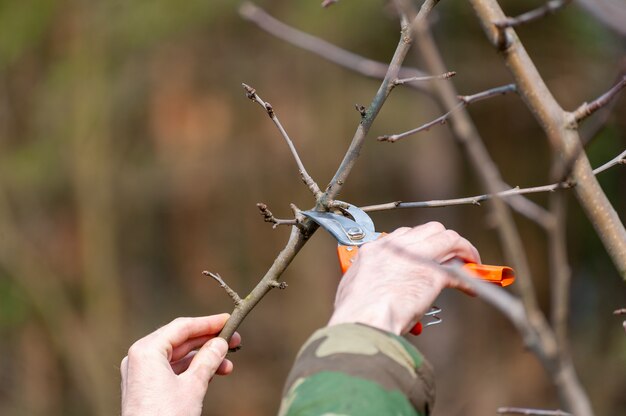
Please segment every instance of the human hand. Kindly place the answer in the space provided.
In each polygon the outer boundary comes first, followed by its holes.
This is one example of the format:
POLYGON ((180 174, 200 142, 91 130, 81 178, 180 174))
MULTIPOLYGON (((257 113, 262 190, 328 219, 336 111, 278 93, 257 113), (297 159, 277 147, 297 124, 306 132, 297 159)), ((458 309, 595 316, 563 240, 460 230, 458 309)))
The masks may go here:
POLYGON ((397 334, 407 333, 428 310, 441 291, 446 287, 453 287, 472 295, 471 289, 452 277, 439 266, 457 258, 470 262, 480 263, 479 253, 471 243, 453 230, 448 230, 439 222, 431 222, 414 228, 401 228, 384 237, 361 246, 355 262, 345 274, 338 287, 335 303, 335 310, 328 325, 359 322, 397 334))
POLYGON ((233 371, 233 363, 225 358, 229 345, 232 349, 240 344, 241 339, 238 333, 234 334, 230 341, 230 345, 223 339, 216 336, 229 318, 229 313, 210 316, 191 318, 179 318, 134 343, 121 363, 122 389, 122 416, 141 415, 200 415, 208 384, 214 374, 227 375, 233 371))

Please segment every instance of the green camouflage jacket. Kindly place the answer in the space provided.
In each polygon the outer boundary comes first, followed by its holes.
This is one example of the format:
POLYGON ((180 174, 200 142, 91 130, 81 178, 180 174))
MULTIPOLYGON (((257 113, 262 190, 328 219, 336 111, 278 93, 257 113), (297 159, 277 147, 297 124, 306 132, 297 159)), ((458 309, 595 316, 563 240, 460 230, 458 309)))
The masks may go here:
POLYGON ((434 403, 434 378, 431 366, 415 348, 402 337, 361 324, 342 324, 321 329, 314 333, 301 349, 285 385, 279 416, 357 415, 361 416, 374 415, 378 416, 393 415, 429 415, 434 403))

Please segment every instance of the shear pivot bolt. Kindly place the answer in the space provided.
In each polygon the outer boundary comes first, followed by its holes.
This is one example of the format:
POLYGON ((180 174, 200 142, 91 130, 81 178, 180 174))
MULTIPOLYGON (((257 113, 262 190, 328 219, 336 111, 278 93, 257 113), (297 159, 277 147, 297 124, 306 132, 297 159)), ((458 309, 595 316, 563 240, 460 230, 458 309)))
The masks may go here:
POLYGON ((353 227, 347 230, 347 234, 351 240, 359 240, 364 239, 365 235, 362 229, 358 227, 353 227))

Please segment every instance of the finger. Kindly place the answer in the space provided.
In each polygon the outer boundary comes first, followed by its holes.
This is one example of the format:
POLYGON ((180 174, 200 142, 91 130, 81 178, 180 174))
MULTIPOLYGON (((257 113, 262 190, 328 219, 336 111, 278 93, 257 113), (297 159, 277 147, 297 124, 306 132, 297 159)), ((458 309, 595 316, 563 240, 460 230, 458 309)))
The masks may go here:
POLYGON ((228 349, 228 343, 222 338, 217 337, 207 342, 196 354, 189 366, 188 370, 185 375, 189 374, 189 376, 194 378, 205 386, 207 386, 210 379, 214 375, 224 359, 228 349))
POLYGON ((229 341, 229 348, 236 348, 241 345, 241 335, 237 332, 235 332, 229 341))
POLYGON ((184 357, 176 361, 171 363, 171 367, 173 372, 177 375, 181 374, 187 370, 190 364, 197 353, 197 351, 191 351, 184 357))
POLYGON ((172 350, 182 344, 189 339, 207 335, 216 335, 223 327, 229 317, 229 313, 209 316, 192 318, 178 318, 153 333, 144 339, 142 343, 145 343, 147 348, 157 348, 166 353, 168 360, 170 359, 172 350))
POLYGON ((190 339, 186 341, 177 347, 173 349, 170 358, 170 362, 174 362, 179 360, 186 356, 190 352, 199 348, 203 345, 208 341, 215 337, 212 335, 210 336, 203 336, 190 339))
POLYGON ((120 367, 121 379, 121 383, 122 401, 125 396, 126 392, 126 383, 128 371, 128 356, 125 356, 121 362, 120 367))
POLYGON ((228 375, 232 372, 234 368, 234 364, 228 359, 224 359, 218 368, 216 372, 217 375, 228 375))
POLYGON ((431 259, 440 263, 444 263, 457 257, 465 261, 480 263, 480 256, 477 249, 466 239, 462 237, 453 230, 446 230, 446 231, 435 234, 420 243, 407 246, 407 250, 418 249, 421 255, 431 259))
POLYGON ((407 243, 413 243, 420 242, 432 236, 447 231, 444 225, 436 221, 432 221, 427 223, 408 229, 409 230, 398 235, 398 242, 407 243))

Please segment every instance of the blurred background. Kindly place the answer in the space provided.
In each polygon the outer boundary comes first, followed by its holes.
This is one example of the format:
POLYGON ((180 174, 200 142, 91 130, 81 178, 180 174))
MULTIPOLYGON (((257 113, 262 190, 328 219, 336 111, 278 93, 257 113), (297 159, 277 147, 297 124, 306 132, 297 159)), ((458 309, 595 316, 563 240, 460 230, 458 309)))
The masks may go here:
MULTIPOLYGON (((110 415, 119 413, 119 364, 132 342, 178 316, 195 316, 233 310, 229 297, 200 271, 219 272, 242 296, 250 292, 287 240, 289 230, 264 224, 255 204, 264 201, 277 217, 290 217, 290 202, 308 210, 314 203, 284 142, 264 112, 246 98, 240 84, 246 81, 271 103, 295 143, 309 172, 323 188, 333 175, 360 119, 353 104, 369 104, 379 84, 271 37, 237 15, 237 2, 218 0, 107 0, 0 0, 0 415, 110 415)), ((548 377, 507 320, 481 301, 448 291, 439 300, 445 322, 413 340, 435 366, 438 382, 437 415, 490 415, 501 405, 557 409, 559 404, 548 377)), ((318 231, 284 274, 289 289, 270 293, 240 327, 245 347, 232 356, 237 371, 212 383, 205 403, 206 415, 269 415, 277 412, 283 381, 302 342, 328 319, 340 274, 332 237, 318 231)), ((377 135, 405 131, 441 114, 432 100, 412 90, 397 87, 376 121, 360 160, 345 187, 340 199, 359 205, 387 202, 454 198, 482 193, 446 125, 392 145, 376 142, 377 135)), ((568 222, 569 254, 573 269, 571 333, 577 371, 599 415, 626 414, 626 336, 613 310, 626 306, 624 285, 570 191, 568 222)), ((623 68, 626 40, 574 3, 558 14, 519 29, 518 33, 559 102, 570 110, 608 90, 623 68)), ((264 0, 256 3, 283 21, 364 56, 383 61, 390 60, 399 36, 399 24, 383 1, 343 1, 329 9, 321 9, 318 1, 264 0)), ((549 183, 550 151, 544 134, 519 98, 511 94, 474 104, 469 109, 507 183, 524 187, 549 183)), ((436 36, 460 94, 471 94, 512 81, 499 56, 487 42, 468 3, 445 1, 438 6, 434 21, 436 36)), ((486 263, 504 262, 484 205, 374 213, 373 218, 381 231, 438 220, 474 241, 486 263)), ((587 149, 595 167, 626 149, 626 97, 621 95, 607 123, 587 149)), ((550 308, 545 233, 534 224, 518 216, 542 307, 550 308)), ((598 178, 622 219, 626 220, 626 170, 618 165, 598 178)), ((507 14, 514 15, 541 5, 542 1, 501 1, 507 14)), ((408 64, 420 67, 419 59, 411 54, 408 64)), ((545 194, 531 197, 545 205, 545 194)))

